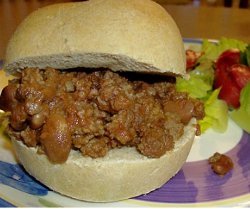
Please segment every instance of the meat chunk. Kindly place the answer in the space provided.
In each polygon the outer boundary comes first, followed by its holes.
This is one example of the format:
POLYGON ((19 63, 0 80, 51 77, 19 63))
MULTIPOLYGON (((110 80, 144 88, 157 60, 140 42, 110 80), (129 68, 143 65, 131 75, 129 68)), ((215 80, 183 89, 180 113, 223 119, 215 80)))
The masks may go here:
POLYGON ((231 170, 233 169, 233 161, 227 156, 223 154, 217 152, 212 156, 210 157, 208 161, 211 166, 212 170, 217 174, 222 176, 226 174, 231 170))
POLYGON ((93 157, 91 158, 96 158, 105 156, 109 149, 107 142, 110 140, 106 137, 101 137, 99 138, 95 138, 90 140, 86 145, 81 147, 81 151, 83 155, 93 157))
POLYGON ((108 71, 108 72, 104 74, 103 78, 100 82, 99 96, 97 97, 97 101, 99 108, 103 110, 111 113, 115 113, 121 110, 128 109, 132 106, 133 102, 133 91, 132 84, 128 82, 127 81, 126 79, 121 77, 117 74, 108 71))
POLYGON ((120 143, 124 145, 137 138, 137 134, 135 126, 135 122, 134 118, 135 118, 134 114, 132 111, 127 111, 125 110, 121 111, 112 117, 111 122, 107 124, 106 128, 111 138, 111 139, 115 139, 119 141, 120 143))
POLYGON ((15 84, 10 83, 10 84, 3 89, 1 94, 0 101, 0 109, 4 110, 5 111, 12 111, 14 108, 16 103, 15 94, 16 96, 17 85, 15 84))
POLYGON ((160 157, 166 153, 166 151, 172 150, 174 146, 174 142, 172 137, 168 134, 166 134, 164 128, 156 127, 148 127, 150 128, 144 131, 141 140, 137 148, 140 152, 146 156, 156 158, 160 157))
POLYGON ((70 131, 69 131, 66 119, 63 113, 53 112, 47 120, 42 130, 40 137, 41 144, 44 149, 45 152, 53 163, 62 163, 66 161, 69 153, 71 149, 71 138, 70 131))
POLYGON ((25 110, 25 109, 24 105, 23 105, 19 103, 20 104, 15 105, 15 109, 14 107, 11 113, 10 120, 10 124, 13 129, 17 131, 21 131, 25 129, 27 127, 27 123, 26 123, 28 116, 25 110))

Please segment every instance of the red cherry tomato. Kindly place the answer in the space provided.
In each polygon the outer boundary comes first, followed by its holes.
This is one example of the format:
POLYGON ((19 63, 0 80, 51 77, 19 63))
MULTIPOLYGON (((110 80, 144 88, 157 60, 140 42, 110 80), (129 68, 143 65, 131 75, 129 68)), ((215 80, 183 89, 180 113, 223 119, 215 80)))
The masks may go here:
POLYGON ((238 50, 226 50, 220 55, 215 64, 215 80, 214 87, 217 88, 221 87, 222 86, 224 81, 228 76, 228 72, 229 72, 232 65, 240 63, 240 51, 238 50))
POLYGON ((227 103, 229 107, 238 108, 240 105, 239 99, 240 97, 240 89, 238 88, 233 80, 230 79, 232 78, 227 77, 227 78, 224 82, 222 86, 219 94, 219 98, 223 100, 227 103))
POLYGON ((250 83, 250 67, 244 65, 238 64, 234 64, 236 65, 231 66, 230 73, 231 78, 232 78, 240 89, 242 89, 249 81, 250 83))
POLYGON ((221 54, 215 64, 215 77, 214 88, 217 88, 221 87, 219 98, 222 99, 227 102, 228 105, 235 108, 238 108, 240 104, 239 102, 240 94, 241 89, 244 84, 246 79, 245 79, 244 75, 247 74, 245 68, 243 71, 243 67, 238 67, 242 65, 240 65, 240 51, 238 50, 227 50, 221 54))
POLYGON ((214 87, 215 89, 223 86, 225 82, 228 78, 228 72, 222 68, 216 68, 215 75, 214 87))
POLYGON ((241 63, 240 62, 240 51, 236 49, 229 49, 231 50, 227 50, 222 53, 219 57, 216 62, 216 69, 222 69, 226 71, 229 71, 229 69, 232 65, 237 64, 241 63))

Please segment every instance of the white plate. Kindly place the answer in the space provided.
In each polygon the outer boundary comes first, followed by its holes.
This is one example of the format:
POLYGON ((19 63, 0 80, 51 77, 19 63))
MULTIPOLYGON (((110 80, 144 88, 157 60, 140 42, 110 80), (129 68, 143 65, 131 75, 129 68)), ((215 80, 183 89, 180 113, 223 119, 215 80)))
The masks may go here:
MULTIPOLYGON (((196 138, 190 154, 185 164, 178 174, 162 187, 155 191, 145 195, 127 200, 113 203, 90 203, 76 200, 63 196, 51 191, 29 176, 17 162, 8 138, 1 133, 0 138, 0 207, 8 206, 35 207, 59 206, 68 207, 132 207, 180 206, 184 207, 195 206, 201 207, 206 206, 250 206, 250 135, 243 131, 233 122, 229 120, 228 128, 226 132, 222 134, 209 130, 204 134, 196 138), (208 165, 207 158, 213 155, 216 152, 225 153, 234 161, 234 169, 223 177, 218 176, 213 173, 208 165)), ((185 39, 185 45, 190 48, 199 49, 202 40, 192 39, 185 39)), ((7 84, 7 79, 1 71, 0 88, 7 84)))

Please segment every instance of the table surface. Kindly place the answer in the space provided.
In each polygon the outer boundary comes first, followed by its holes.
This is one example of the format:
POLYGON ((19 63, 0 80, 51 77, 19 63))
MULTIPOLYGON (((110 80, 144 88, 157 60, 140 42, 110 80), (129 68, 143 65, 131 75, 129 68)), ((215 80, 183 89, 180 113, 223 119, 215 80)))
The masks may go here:
MULTIPOLYGON (((208 7, 203 6, 197 7, 190 5, 171 5, 163 4, 162 6, 170 13, 175 20, 184 38, 198 38, 219 39, 221 36, 239 39, 250 43, 250 9, 229 8, 219 7, 208 7)), ((4 55, 7 43, 12 34, 20 22, 30 13, 40 7, 53 3, 64 1, 71 1, 69 0, 28 0, 0 0, 0 59, 4 59, 4 55)))

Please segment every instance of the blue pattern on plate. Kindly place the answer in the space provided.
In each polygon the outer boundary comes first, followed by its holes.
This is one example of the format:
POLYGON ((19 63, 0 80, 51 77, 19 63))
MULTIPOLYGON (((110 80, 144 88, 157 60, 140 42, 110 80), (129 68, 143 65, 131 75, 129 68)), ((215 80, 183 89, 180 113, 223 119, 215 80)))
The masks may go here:
POLYGON ((17 207, 15 206, 1 198, 0 199, 0 207, 17 207))
POLYGON ((189 38, 183 38, 183 42, 185 43, 189 43, 194 44, 195 43, 202 44, 203 40, 201 39, 194 39, 196 40, 189 38))
POLYGON ((22 167, 18 164, 13 164, 1 161, 0 162, 0 183, 4 184, 24 192, 35 195, 47 195, 49 190, 48 188, 42 185, 38 182, 32 177, 26 173, 22 167))

